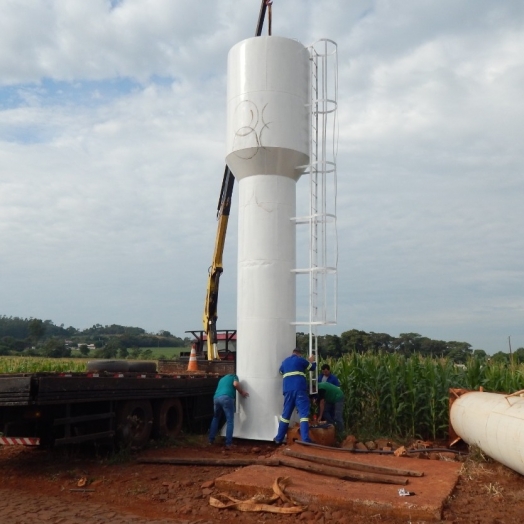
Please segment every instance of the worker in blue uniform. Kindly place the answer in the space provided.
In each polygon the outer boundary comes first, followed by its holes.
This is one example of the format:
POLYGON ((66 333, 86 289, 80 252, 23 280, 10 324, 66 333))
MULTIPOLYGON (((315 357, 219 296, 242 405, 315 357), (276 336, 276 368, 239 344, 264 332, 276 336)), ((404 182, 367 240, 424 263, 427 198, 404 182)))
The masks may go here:
POLYGON ((310 402, 306 374, 307 372, 316 370, 316 364, 314 356, 304 359, 301 348, 295 348, 291 356, 287 357, 281 364, 279 371, 283 378, 283 385, 284 405, 282 414, 279 421, 279 425, 277 434, 273 441, 277 444, 282 444, 286 436, 293 410, 297 408, 300 419, 300 432, 302 441, 307 442, 311 442, 309 435, 309 420, 310 402))
POLYGON ((340 382, 338 378, 332 373, 331 372, 330 366, 327 364, 323 364, 321 367, 321 374, 319 374, 318 379, 318 383, 325 382, 331 383, 332 384, 338 387, 340 387, 340 382))

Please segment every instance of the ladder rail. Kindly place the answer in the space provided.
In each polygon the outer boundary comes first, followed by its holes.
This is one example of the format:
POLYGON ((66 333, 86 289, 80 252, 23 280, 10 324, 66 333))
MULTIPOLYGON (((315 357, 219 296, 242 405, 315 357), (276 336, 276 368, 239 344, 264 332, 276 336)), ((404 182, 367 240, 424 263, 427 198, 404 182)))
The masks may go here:
MULTIPOLYGON (((331 40, 323 39, 310 46, 311 76, 311 122, 310 155, 309 164, 303 167, 309 176, 309 209, 307 215, 292 218, 296 224, 308 226, 309 241, 308 246, 309 252, 307 258, 309 267, 292 269, 293 273, 307 275, 309 283, 308 312, 306 319, 293 322, 294 325, 306 325, 309 330, 309 356, 313 356, 318 364, 318 329, 323 326, 335 325, 337 320, 337 290, 338 236, 336 230, 336 145, 338 128, 336 123, 338 91, 338 83, 337 44, 331 40), (328 277, 333 280, 334 287, 332 291, 328 284, 328 277), (331 248, 335 250, 331 259, 329 254, 331 248), (334 77, 330 78, 330 71, 334 71, 334 77), (327 305, 333 302, 329 311, 327 305), (333 193, 331 199, 329 191, 333 193)), ((310 394, 318 393, 318 371, 310 372, 310 394)))

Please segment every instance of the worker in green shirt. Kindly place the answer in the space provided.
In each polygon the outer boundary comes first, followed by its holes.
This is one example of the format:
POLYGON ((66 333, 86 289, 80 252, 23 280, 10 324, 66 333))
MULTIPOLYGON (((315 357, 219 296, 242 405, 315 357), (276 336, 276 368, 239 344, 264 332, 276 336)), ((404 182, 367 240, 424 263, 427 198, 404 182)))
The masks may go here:
POLYGON ((338 434, 344 432, 344 423, 343 419, 344 405, 344 394, 340 388, 328 382, 318 382, 318 394, 316 402, 318 403, 319 409, 319 416, 318 416, 320 423, 324 420, 329 423, 334 424, 338 434))
POLYGON ((221 378, 217 386, 214 397, 214 416, 211 425, 209 436, 209 443, 213 444, 219 428, 219 423, 223 413, 226 418, 226 448, 232 447, 232 442, 234 427, 235 401, 237 392, 244 398, 248 397, 249 393, 242 388, 236 374, 228 374, 221 378))

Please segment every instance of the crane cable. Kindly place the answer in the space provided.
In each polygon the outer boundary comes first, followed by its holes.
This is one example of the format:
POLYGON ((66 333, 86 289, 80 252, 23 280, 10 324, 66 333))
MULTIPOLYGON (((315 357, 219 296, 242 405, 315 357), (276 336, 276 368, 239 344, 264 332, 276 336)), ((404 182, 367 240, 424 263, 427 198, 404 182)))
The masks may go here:
POLYGON ((271 36, 272 32, 271 30, 272 28, 272 6, 273 0, 266 0, 266 5, 268 9, 268 36, 271 36))

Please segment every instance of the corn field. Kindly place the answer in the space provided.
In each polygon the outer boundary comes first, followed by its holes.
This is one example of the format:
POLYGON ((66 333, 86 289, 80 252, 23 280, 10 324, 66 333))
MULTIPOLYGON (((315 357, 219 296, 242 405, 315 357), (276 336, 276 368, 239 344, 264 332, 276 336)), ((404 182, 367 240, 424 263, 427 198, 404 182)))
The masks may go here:
MULTIPOLYGON (((510 393, 524 389, 524 365, 509 366, 503 363, 487 363, 481 359, 470 358, 464 367, 456 366, 452 360, 417 356, 406 357, 398 354, 364 354, 352 353, 337 359, 326 359, 332 371, 339 379, 345 395, 345 426, 350 432, 360 436, 381 436, 406 438, 439 439, 446 437, 449 423, 449 388, 476 390, 482 387, 489 392, 510 393)), ((2 357, 0 359, 0 373, 71 372, 85 372, 87 363, 86 359, 56 359, 33 357, 2 357)))
POLYGON ((449 422, 449 388, 459 388, 477 390, 482 387, 489 392, 510 393, 524 389, 524 365, 516 366, 495 363, 490 365, 483 360, 471 358, 464 367, 456 366, 452 360, 417 356, 406 357, 398 354, 364 354, 352 353, 338 359, 326 359, 332 371, 339 379, 345 395, 345 423, 348 430, 357 435, 431 439, 446 438, 449 422))
POLYGON ((48 372, 85 372, 87 363, 85 359, 60 359, 40 357, 8 357, 2 356, 0 359, 0 373, 25 373, 48 372))

